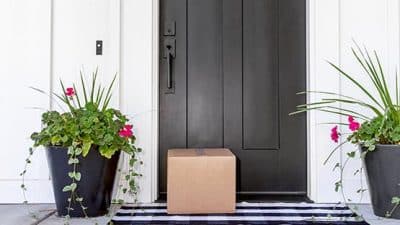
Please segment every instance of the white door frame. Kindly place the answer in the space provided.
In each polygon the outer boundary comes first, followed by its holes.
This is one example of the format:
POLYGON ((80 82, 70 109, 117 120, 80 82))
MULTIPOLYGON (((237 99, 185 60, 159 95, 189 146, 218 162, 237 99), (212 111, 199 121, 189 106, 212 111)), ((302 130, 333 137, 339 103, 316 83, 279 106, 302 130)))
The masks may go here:
MULTIPOLYGON (((155 111, 152 118, 152 149, 151 171, 152 169, 151 178, 151 202, 157 201, 158 193, 158 143, 159 105, 159 0, 152 0, 152 77, 152 106, 155 111)), ((314 113, 307 113, 307 196, 311 199, 316 199, 316 188, 317 180, 315 146, 315 134, 314 136, 315 130, 313 126, 315 119, 314 113)), ((311 35, 314 31, 313 23, 314 19, 314 0, 306 0, 306 22, 307 20, 306 29, 307 67, 306 77, 307 81, 306 87, 309 91, 314 85, 315 76, 314 73, 310 73, 310 62, 314 57, 313 52, 313 48, 311 44, 313 40, 311 35)), ((312 100, 308 95, 307 102, 312 100)))
POLYGON ((159 0, 152 0, 152 109, 154 109, 152 119, 152 145, 151 174, 151 201, 154 202, 158 197, 158 175, 159 153, 159 0))

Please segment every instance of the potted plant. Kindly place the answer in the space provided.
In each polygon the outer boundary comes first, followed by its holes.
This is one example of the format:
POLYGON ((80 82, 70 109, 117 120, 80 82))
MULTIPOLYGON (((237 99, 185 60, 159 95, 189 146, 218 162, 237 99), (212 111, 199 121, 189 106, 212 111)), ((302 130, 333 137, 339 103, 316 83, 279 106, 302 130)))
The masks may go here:
MULTIPOLYGON (((359 151, 350 151, 346 153, 347 159, 342 163, 337 163, 334 167, 340 169, 342 176, 346 165, 349 159, 354 158, 358 155, 362 158, 364 167, 354 172, 360 174, 365 169, 366 171, 370 194, 374 212, 378 216, 385 216, 400 219, 400 210, 396 210, 400 203, 400 99, 400 95, 397 74, 395 82, 387 82, 388 78, 385 74, 377 53, 374 51, 372 56, 367 49, 362 49, 355 43, 356 48, 352 48, 352 52, 355 58, 373 85, 373 89, 369 90, 354 77, 332 63, 329 64, 340 73, 341 76, 351 83, 364 94, 368 97, 369 101, 363 101, 351 96, 346 96, 339 93, 335 93, 320 91, 314 91, 302 92, 298 94, 319 94, 322 100, 297 106, 298 110, 290 114, 295 114, 313 110, 321 111, 341 115, 347 117, 347 123, 336 123, 331 130, 330 138, 338 145, 329 155, 325 163, 346 143, 350 143, 359 147, 359 151), (351 132, 346 134, 339 131, 342 128, 351 132), (391 89, 388 84, 394 84, 391 89), (343 137, 342 142, 339 141, 341 136, 343 137), (340 108, 336 105, 340 102, 340 108)), ((336 192, 343 188, 343 181, 341 177, 335 184, 336 192)), ((357 192, 362 193, 366 191, 362 186, 357 192)))
MULTIPOLYGON (((86 85, 84 78, 81 72, 81 92, 78 92, 75 84, 66 88, 61 80, 60 82, 63 94, 51 94, 61 109, 63 105, 67 110, 60 112, 55 110, 42 113, 42 121, 43 127, 39 132, 35 132, 30 136, 34 143, 26 162, 27 164, 31 163, 31 157, 37 146, 43 146, 46 151, 49 167, 51 173, 58 216, 71 217, 92 217, 106 214, 111 202, 111 196, 119 158, 121 151, 129 155, 129 172, 125 174, 126 184, 120 186, 124 193, 136 194, 136 185, 135 178, 140 175, 135 171, 134 166, 137 160, 136 153, 142 150, 135 147, 135 137, 132 131, 132 125, 128 124, 128 118, 116 109, 109 107, 112 94, 112 89, 116 76, 108 87, 103 87, 97 83, 97 69, 92 78, 90 85, 86 85)), ((21 175, 23 179, 22 190, 26 190, 25 183, 26 166, 21 175)), ((45 93, 41 90, 34 88, 34 90, 45 93)))

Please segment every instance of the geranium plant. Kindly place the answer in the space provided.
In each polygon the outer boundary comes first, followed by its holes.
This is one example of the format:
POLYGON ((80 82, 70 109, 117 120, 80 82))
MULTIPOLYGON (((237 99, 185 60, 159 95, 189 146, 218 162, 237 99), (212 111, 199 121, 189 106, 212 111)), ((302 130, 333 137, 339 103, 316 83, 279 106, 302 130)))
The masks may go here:
MULTIPOLYGON (((129 155, 129 169, 127 174, 125 174, 126 184, 120 185, 123 193, 137 194, 136 177, 141 175, 135 171, 134 166, 138 160, 136 154, 142 150, 135 146, 135 137, 132 130, 133 126, 129 124, 129 120, 126 115, 122 114, 119 110, 109 107, 112 95, 112 89, 116 79, 116 75, 108 87, 102 87, 101 84, 97 84, 97 69, 89 86, 85 82, 81 72, 81 91, 78 91, 75 84, 70 87, 65 87, 62 81, 59 82, 64 93, 60 94, 53 93, 48 96, 54 96, 54 101, 58 101, 60 107, 66 106, 67 110, 61 112, 52 110, 42 113, 42 120, 43 128, 38 132, 32 133, 31 138, 34 142, 32 147, 29 152, 29 156, 26 160, 27 164, 31 163, 31 157, 37 147, 42 146, 47 147, 52 146, 65 147, 65 152, 68 156, 68 164, 73 168, 64 175, 70 178, 70 184, 64 186, 62 191, 70 193, 68 200, 68 205, 66 219, 73 209, 70 204, 78 202, 85 216, 87 216, 86 211, 85 200, 77 191, 80 181, 84 179, 78 169, 81 162, 91 151, 97 151, 102 156, 109 159, 115 154, 120 151, 124 152, 129 155)), ((22 188, 25 194, 26 187, 24 183, 27 165, 21 174, 23 181, 22 188)), ((46 94, 44 91, 34 88, 33 89, 42 93, 46 94)))
MULTIPOLYGON (((352 52, 355 58, 369 79, 374 88, 371 91, 358 81, 354 76, 350 75, 333 63, 329 63, 338 73, 366 96, 368 100, 364 101, 351 96, 336 93, 321 91, 314 91, 302 92, 298 94, 316 94, 321 96, 321 100, 319 101, 297 106, 297 111, 291 114, 295 114, 313 110, 335 114, 346 117, 347 122, 343 123, 334 123, 330 133, 330 138, 338 145, 331 151, 324 164, 338 151, 343 151, 342 146, 347 143, 354 144, 360 147, 360 151, 354 150, 345 152, 347 159, 342 162, 335 163, 335 169, 339 168, 341 174, 340 178, 335 184, 335 191, 342 190, 343 195, 345 202, 347 199, 343 193, 343 172, 349 160, 359 154, 364 161, 368 154, 377 151, 377 146, 382 145, 400 145, 400 94, 398 84, 398 78, 396 73, 394 89, 390 89, 380 60, 375 50, 372 55, 366 48, 362 49, 355 42, 355 48, 352 48, 352 52), (346 132, 340 133, 341 128, 346 129, 346 132)), ((394 211, 400 204, 400 198, 396 196, 392 196, 393 209, 387 211, 386 216, 391 216, 394 211)), ((367 190, 362 185, 357 192, 361 194, 367 190)), ((364 168, 360 168, 353 172, 361 175, 364 168)))

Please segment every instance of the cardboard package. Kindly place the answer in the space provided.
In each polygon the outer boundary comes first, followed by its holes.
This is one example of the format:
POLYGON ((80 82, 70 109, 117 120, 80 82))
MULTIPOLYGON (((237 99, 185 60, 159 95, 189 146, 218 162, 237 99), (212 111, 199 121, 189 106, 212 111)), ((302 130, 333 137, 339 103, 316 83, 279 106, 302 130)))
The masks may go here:
POLYGON ((235 211, 236 197, 236 158, 229 149, 223 149, 172 149, 168 151, 167 190, 167 210, 169 214, 219 213, 232 213, 235 211))

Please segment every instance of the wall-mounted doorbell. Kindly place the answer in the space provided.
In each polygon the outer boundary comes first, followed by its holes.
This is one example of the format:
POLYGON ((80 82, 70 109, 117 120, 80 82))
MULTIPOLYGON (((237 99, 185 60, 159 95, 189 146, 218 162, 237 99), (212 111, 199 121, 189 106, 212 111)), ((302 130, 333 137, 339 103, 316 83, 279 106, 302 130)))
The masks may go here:
POLYGON ((102 55, 103 49, 103 41, 101 40, 97 40, 96 43, 96 55, 102 55))

